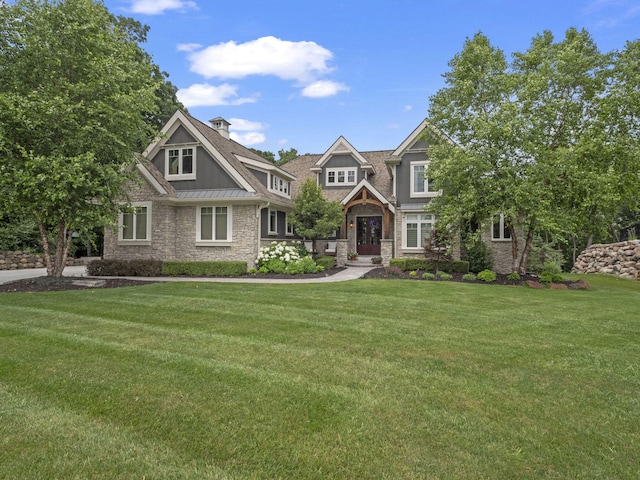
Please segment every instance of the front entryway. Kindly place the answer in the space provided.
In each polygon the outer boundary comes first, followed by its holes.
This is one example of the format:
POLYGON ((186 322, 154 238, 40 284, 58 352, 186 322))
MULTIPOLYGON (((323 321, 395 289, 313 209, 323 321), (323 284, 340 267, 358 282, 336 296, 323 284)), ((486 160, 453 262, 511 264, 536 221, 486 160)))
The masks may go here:
POLYGON ((357 253, 360 255, 380 255, 381 250, 380 241, 382 237, 382 216, 365 216, 356 218, 356 237, 357 253))

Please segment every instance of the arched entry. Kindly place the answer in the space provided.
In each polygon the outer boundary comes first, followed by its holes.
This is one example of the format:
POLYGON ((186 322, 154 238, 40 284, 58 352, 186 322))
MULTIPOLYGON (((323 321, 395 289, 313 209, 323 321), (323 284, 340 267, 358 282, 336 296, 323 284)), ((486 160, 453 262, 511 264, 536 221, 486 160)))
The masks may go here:
POLYGON ((382 227, 383 216, 358 216, 356 219, 356 245, 357 253, 361 255, 380 255, 381 251, 382 227))

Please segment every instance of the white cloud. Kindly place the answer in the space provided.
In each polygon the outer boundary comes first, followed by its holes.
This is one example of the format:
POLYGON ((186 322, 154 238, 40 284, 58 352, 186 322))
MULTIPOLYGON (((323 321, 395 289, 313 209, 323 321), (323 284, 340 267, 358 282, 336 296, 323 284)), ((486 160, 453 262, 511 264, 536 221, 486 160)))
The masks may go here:
POLYGON ((260 132, 250 132, 239 134, 234 132, 230 132, 230 138, 239 143, 245 146, 254 145, 262 143, 266 140, 266 136, 260 132))
POLYGON ((303 41, 299 42, 286 41, 270 36, 266 36, 246 43, 238 44, 232 41, 207 47, 201 50, 190 53, 188 57, 191 63, 190 70, 207 78, 242 78, 252 75, 273 75, 285 80, 295 80, 304 84, 312 82, 319 77, 327 74, 334 70, 327 64, 333 57, 332 52, 314 42, 303 41))
POLYGON ((178 10, 197 9, 197 5, 194 1, 186 0, 131 0, 131 7, 129 8, 130 12, 151 15, 157 15, 162 14, 169 10, 178 10))
POLYGON ((341 91, 349 91, 349 88, 344 84, 328 80, 319 80, 305 87, 302 91, 302 95, 306 97, 317 98, 327 97, 336 95, 341 91))
POLYGON ((640 15, 640 5, 634 0, 594 0, 585 7, 583 11, 586 15, 597 16, 596 26, 606 28, 615 28, 621 23, 640 15))
POLYGON ((236 118, 232 118, 228 121, 231 125, 231 129, 235 131, 251 131, 262 130, 267 127, 260 122, 257 122, 244 119, 236 118))
POLYGON ((404 112, 408 112, 412 110, 413 108, 413 106, 411 105, 405 105, 403 109, 404 112))
POLYGON ((177 95, 178 100, 184 104, 186 108, 201 106, 234 105, 239 105, 247 103, 254 103, 256 98, 238 97, 237 92, 237 86, 226 84, 227 83, 217 86, 206 84, 194 84, 186 88, 178 90, 177 95))
POLYGON ((185 43, 183 44, 178 44, 176 48, 176 50, 180 52, 180 51, 189 52, 196 50, 202 47, 202 45, 197 43, 185 43))

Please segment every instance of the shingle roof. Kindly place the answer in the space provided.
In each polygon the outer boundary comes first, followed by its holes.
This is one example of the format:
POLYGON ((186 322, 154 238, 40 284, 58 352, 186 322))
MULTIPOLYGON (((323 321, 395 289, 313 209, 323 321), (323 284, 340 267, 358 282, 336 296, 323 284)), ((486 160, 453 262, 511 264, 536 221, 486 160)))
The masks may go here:
MULTIPOLYGON (((384 160, 390 156, 393 150, 383 150, 381 151, 359 152, 365 159, 374 166, 376 173, 368 175, 368 181, 374 187, 389 201, 393 193, 392 178, 384 160)), ((307 178, 316 178, 316 173, 310 170, 324 154, 308 154, 297 157, 281 167, 297 177, 297 181, 292 186, 292 197, 295 197, 298 191, 307 178)), ((327 188, 322 192, 329 200, 342 200, 352 189, 352 187, 344 188, 327 188)))

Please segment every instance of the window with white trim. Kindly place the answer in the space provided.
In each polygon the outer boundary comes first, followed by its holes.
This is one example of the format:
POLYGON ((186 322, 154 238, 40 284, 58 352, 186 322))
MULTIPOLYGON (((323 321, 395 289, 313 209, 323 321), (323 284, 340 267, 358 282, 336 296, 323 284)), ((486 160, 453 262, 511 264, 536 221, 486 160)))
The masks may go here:
POLYGON ((210 244, 214 244, 222 242, 230 242, 232 238, 231 232, 232 218, 230 206, 202 206, 197 208, 196 231, 197 229, 196 241, 200 243, 210 244))
POLYGON ((420 249, 424 248, 425 243, 430 237, 432 230, 435 228, 436 216, 431 214, 423 213, 409 213, 404 215, 403 222, 404 239, 403 244, 403 248, 410 249, 420 249))
POLYGON ((277 228, 277 211, 273 210, 269 210, 268 213, 268 233, 271 234, 276 234, 278 233, 277 228))
POLYGON ((132 204, 131 208, 121 213, 119 217, 119 241, 124 242, 149 242, 151 229, 151 202, 138 202, 132 204))
POLYGON ((165 176, 168 180, 172 180, 195 179, 196 151, 196 146, 171 146, 166 149, 165 176))
POLYGON ((326 186, 343 186, 356 185, 356 180, 357 168, 331 168, 326 170, 326 186))
POLYGON ((492 224, 491 228, 492 234, 492 240, 497 241, 502 241, 511 240, 511 235, 508 224, 505 220, 504 214, 500 214, 492 218, 492 224))
POLYGON ((290 223, 288 214, 285 214, 286 231, 286 235, 289 236, 294 235, 294 228, 292 223, 290 223))
POLYGON ((411 162, 410 169, 411 197, 432 197, 437 195, 439 193, 430 188, 430 182, 426 174, 428 167, 428 161, 421 161, 419 162, 411 162))
POLYGON ((270 191, 285 197, 290 198, 290 182, 273 174, 274 173, 269 173, 270 178, 269 185, 269 191, 270 191))

